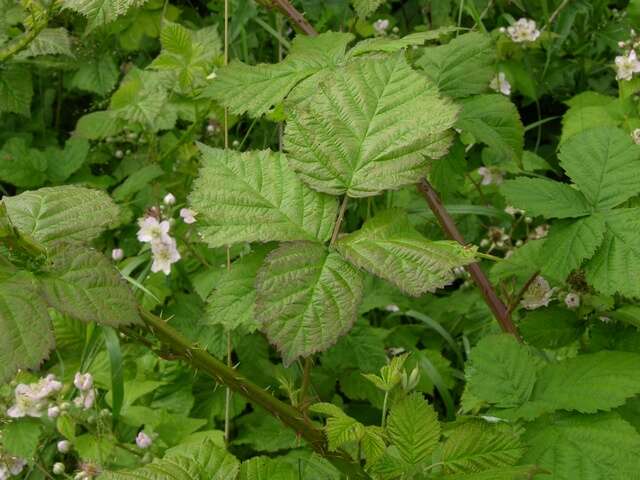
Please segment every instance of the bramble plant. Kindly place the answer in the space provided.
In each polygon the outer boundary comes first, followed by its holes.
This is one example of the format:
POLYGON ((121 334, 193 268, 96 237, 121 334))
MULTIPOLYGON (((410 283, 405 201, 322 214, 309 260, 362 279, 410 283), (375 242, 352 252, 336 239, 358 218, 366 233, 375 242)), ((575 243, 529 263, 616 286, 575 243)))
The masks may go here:
POLYGON ((260 479, 629 480, 640 472, 640 76, 640 1, 350 1, 226 0, 208 3, 167 0, 0 0, 0 365, 0 478, 127 480, 260 479))

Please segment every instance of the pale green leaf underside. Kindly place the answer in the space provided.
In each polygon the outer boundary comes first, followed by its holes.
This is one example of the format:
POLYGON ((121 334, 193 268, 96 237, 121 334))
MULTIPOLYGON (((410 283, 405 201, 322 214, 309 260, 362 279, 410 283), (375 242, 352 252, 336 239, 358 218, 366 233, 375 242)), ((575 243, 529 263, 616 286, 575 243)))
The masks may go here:
POLYGON ((38 35, 28 46, 28 47, 17 55, 18 58, 26 58, 44 55, 62 55, 73 56, 71 49, 71 38, 68 32, 65 28, 45 28, 38 35))
POLYGON ((206 90, 205 95, 212 98, 230 109, 232 113, 238 114, 247 113, 251 116, 257 117, 265 113, 273 106, 284 100, 294 86, 303 80, 325 69, 336 67, 344 58, 344 53, 347 45, 354 37, 349 33, 327 32, 314 37, 297 36, 293 43, 292 48, 285 60, 277 64, 261 64, 253 66, 237 61, 232 62, 227 66, 217 71, 217 76, 206 90))
POLYGON ((130 8, 137 7, 143 5, 148 0, 62 0, 63 7, 73 10, 87 18, 87 31, 89 31, 113 21, 118 17, 126 14, 130 8))
POLYGON ((533 390, 536 379, 536 370, 531 353, 508 334, 485 336, 471 352, 466 370, 467 382, 467 387, 472 394, 478 398, 501 407, 516 407, 528 400, 533 390))
POLYGON ((242 463, 240 470, 239 480, 298 480, 299 477, 297 469, 292 465, 284 461, 267 457, 261 456, 259 457, 254 457, 242 463))
POLYGON ((336 243, 336 247, 344 257, 354 264, 389 281, 408 294, 416 296, 444 287, 454 279, 453 269, 474 262, 475 249, 466 247, 451 241, 431 241, 425 238, 412 227, 405 213, 399 210, 387 210, 366 222, 360 230, 343 237, 336 243))
POLYGON ((600 210, 612 208, 640 192, 640 146, 636 145, 628 134, 621 129, 609 127, 600 127, 584 131, 572 137, 562 145, 559 155, 561 165, 593 206, 600 210))
POLYGON ((517 109, 513 103, 504 95, 496 94, 480 95, 469 98, 462 101, 462 110, 456 126, 466 132, 471 134, 480 142, 484 143, 509 159, 518 159, 522 156, 524 141, 524 128, 517 109))
POLYGON ((460 98, 486 91, 491 80, 495 74, 495 52, 491 39, 488 35, 473 32, 456 37, 446 45, 425 48, 421 57, 416 61, 416 65, 424 70, 426 76, 434 82, 442 93, 455 98, 460 98))
POLYGON ((640 208, 625 208, 611 211, 605 217, 605 223, 604 240, 593 257, 585 266, 588 281, 599 291, 606 294, 620 293, 629 297, 640 297, 640 283, 638 279, 640 275, 640 208))
POLYGON ((337 201, 332 197, 313 191, 301 182, 289 167, 283 154, 266 151, 255 151, 244 153, 211 148, 200 144, 203 155, 203 164, 190 197, 191 204, 199 214, 199 229, 205 240, 212 248, 242 242, 253 242, 311 240, 323 242, 330 237, 337 210, 337 201))
POLYGON ((523 442, 529 446, 521 462, 535 464, 551 473, 540 478, 552 480, 626 480, 638 479, 638 472, 640 468, 640 461, 637 453, 640 449, 640 436, 636 430, 614 413, 591 415, 558 415, 542 418, 527 427, 523 442))
POLYGON ((64 244, 59 244, 49 251, 50 262, 47 275, 41 277, 43 293, 50 305, 69 317, 87 322, 94 321, 98 323, 117 327, 138 322, 137 303, 128 286, 110 261, 102 254, 90 248, 64 244))
POLYGON ((442 457, 445 473, 464 473, 477 472, 490 469, 511 466, 517 463, 525 450, 513 428, 509 426, 498 424, 491 424, 481 421, 468 421, 454 429, 443 445, 442 457))
POLYGON ((329 451, 330 450, 334 451, 349 443, 356 443, 360 441, 364 435, 365 429, 364 425, 356 420, 346 415, 339 415, 341 416, 332 417, 326 420, 325 432, 327 439, 329 451))
POLYGON ((421 394, 414 393, 401 401, 392 408, 387 424, 387 431, 391 442, 398 450, 399 454, 403 461, 410 465, 417 465, 430 459, 432 453, 437 446, 440 436, 440 425, 435 411, 432 406, 427 403, 421 394))
POLYGON ((215 289, 209 297, 204 323, 211 325, 222 324, 228 332, 240 327, 245 332, 252 332, 258 328, 255 318, 254 308, 256 295, 255 284, 257 273, 262 264, 267 251, 263 249, 252 253, 234 262, 230 270, 226 271, 218 282, 215 289))
POLYGON ((6 206, 9 218, 15 227, 23 233, 44 244, 48 245, 60 240, 67 242, 87 242, 95 238, 108 226, 116 221, 118 216, 118 209, 109 196, 104 192, 76 186, 64 186, 60 187, 48 187, 32 191, 28 191, 13 197, 6 197, 2 200, 6 206))
POLYGON ((366 39, 355 45, 347 54, 348 58, 352 58, 366 53, 377 52, 387 52, 391 53, 412 46, 422 45, 429 40, 434 40, 442 36, 457 30, 456 27, 447 26, 432 30, 419 32, 415 32, 400 38, 395 38, 383 36, 366 39))
POLYGON ((15 274, 3 274, 0 280, 0 382, 7 383, 19 368, 37 368, 46 357, 54 346, 54 339, 46 304, 39 294, 34 278, 25 273, 15 274))
POLYGON ((320 243, 298 242, 283 245, 269 255, 258 273, 257 282, 256 316, 269 341, 276 346, 281 353, 285 364, 289 366, 297 357, 305 357, 328 348, 350 329, 357 317, 357 310, 362 297, 363 285, 362 275, 335 252, 328 252, 320 243))
POLYGON ((605 234, 605 224, 604 217, 600 214, 594 214, 574 221, 567 220, 554 223, 545 244, 544 264, 542 268, 542 273, 553 278, 564 279, 572 271, 579 267, 585 259, 591 258, 601 244, 605 234))
POLYGON ((395 189, 415 182, 425 174, 429 158, 439 158, 447 152, 451 138, 449 129, 453 124, 457 111, 454 105, 438 96, 436 89, 408 65, 403 53, 362 59, 335 70, 329 78, 321 84, 316 94, 297 104, 291 113, 285 132, 285 147, 289 152, 289 161, 302 179, 314 189, 336 195, 346 194, 352 197, 362 197, 375 195, 386 189, 395 189))
POLYGON ((585 216, 591 214, 592 208, 584 195, 578 190, 564 183, 546 179, 520 177, 516 179, 505 182, 500 188, 501 193, 505 196, 509 204, 525 210, 528 216, 536 216, 540 215, 546 218, 569 218, 585 216))

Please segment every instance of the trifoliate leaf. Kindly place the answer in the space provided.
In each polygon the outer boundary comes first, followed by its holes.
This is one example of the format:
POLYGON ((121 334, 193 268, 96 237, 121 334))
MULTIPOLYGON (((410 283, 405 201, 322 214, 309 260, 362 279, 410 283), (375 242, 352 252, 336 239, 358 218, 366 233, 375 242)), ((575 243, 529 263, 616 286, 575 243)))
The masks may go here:
POLYGON ((297 36, 292 45, 291 51, 285 60, 277 64, 262 64, 251 66, 238 61, 231 62, 227 67, 217 70, 216 76, 203 94, 215 100, 235 114, 241 114, 247 112, 250 116, 257 117, 263 114, 273 106, 281 102, 300 81, 326 69, 333 68, 342 62, 347 44, 354 38, 350 33, 327 32, 313 37, 297 36))
POLYGON ((98 27, 114 21, 117 17, 125 15, 131 9, 143 5, 148 0, 62 0, 62 4, 63 8, 70 9, 86 17, 87 21, 86 31, 88 32, 98 27))
POLYGON ((434 82, 442 93, 455 98, 460 98, 481 93, 487 90, 490 82, 495 74, 495 51, 491 39, 488 35, 472 32, 454 38, 447 44, 435 47, 428 47, 423 50, 423 55, 416 61, 416 65, 424 70, 426 76, 434 82))
POLYGON ((503 95, 492 94, 490 95, 480 95, 461 101, 462 109, 456 126, 466 132, 471 134, 479 141, 487 145, 509 159, 518 159, 522 156, 524 141, 524 129, 518 112, 514 104, 503 95))
POLYGON ((329 196, 315 192, 302 183, 288 166, 284 154, 267 151, 254 151, 245 153, 216 149, 201 145, 200 149, 203 154, 203 165, 190 197, 191 204, 200 215, 198 219, 200 230, 205 241, 212 247, 230 245, 238 242, 312 240, 324 242, 330 237, 337 212, 337 200, 329 196))
POLYGON ((276 345, 282 355, 285 365, 289 365, 297 358, 325 350, 350 329, 356 319, 358 306, 362 297, 363 283, 361 274, 352 266, 342 259, 338 253, 327 251, 323 245, 307 242, 297 242, 283 245, 267 256, 264 264, 258 273, 257 281, 256 316, 270 342, 276 345))
POLYGON ((0 383, 8 382, 18 369, 23 368, 36 369, 48 355, 50 350, 54 347, 54 339, 46 304, 39 294, 35 280, 31 275, 24 272, 14 274, 4 272, 0 274, 0 383))
POLYGON ((543 274, 556 278, 564 280, 570 272, 579 267, 585 259, 592 257, 602 242, 605 234, 605 220, 602 214, 597 213, 574 221, 567 220, 554 223, 545 242, 545 262, 542 269, 543 274))
POLYGON ((569 218, 585 216, 591 214, 592 208, 587 200, 580 191, 564 183, 545 179, 520 177, 516 179, 506 181, 500 188, 501 193, 506 197, 508 203, 518 208, 524 209, 529 216, 536 216, 540 215, 546 218, 569 218))
POLYGON ((64 244, 60 244, 50 249, 49 254, 51 263, 48 267, 48 275, 41 277, 44 296, 49 304, 57 310, 69 317, 87 322, 94 321, 101 324, 117 327, 138 322, 137 303, 128 286, 113 265, 104 255, 89 248, 64 244))
POLYGON ((588 282, 600 292, 607 294, 619 293, 629 297, 640 297, 640 283, 638 277, 640 270, 640 208, 625 208, 611 211, 605 217, 605 229, 603 242, 591 260, 586 263, 585 268, 588 282))
POLYGON ((8 216, 14 226, 23 233, 44 244, 49 245, 61 240, 68 242, 88 242, 95 238, 109 225, 116 221, 118 214, 118 208, 105 192, 69 185, 67 186, 42 188, 38 190, 28 191, 13 197, 4 197, 3 201, 7 209, 8 216))
POLYGON ((291 464, 277 458, 272 458, 261 456, 259 457, 254 457, 242 463, 240 470, 239 480, 298 480, 299 477, 298 472, 291 464))
POLYGON ((0 113, 4 112, 17 113, 27 117, 30 116, 31 101, 33 96, 33 90, 31 72, 28 68, 18 65, 9 64, 8 66, 0 70, 0 113))
POLYGON ((559 156, 561 165, 593 206, 600 210, 612 208, 616 206, 640 192, 640 176, 636 174, 640 168, 640 146, 636 145, 628 134, 621 129, 609 127, 599 127, 579 133, 562 144, 559 156))
POLYGON ((403 53, 381 57, 362 59, 335 70, 327 81, 321 84, 316 94, 297 104, 291 113, 285 132, 285 146, 289 153, 289 162, 304 181, 317 190, 337 195, 345 193, 353 198, 375 195, 386 189, 395 189, 415 182, 425 174, 429 158, 439 158, 447 152, 451 138, 449 129, 453 124, 457 110, 453 104, 439 97, 434 87, 408 65, 403 53))
POLYGON ((255 319, 254 307, 256 295, 255 284, 257 273, 262 264, 267 252, 265 248, 246 256, 234 262, 229 270, 225 272, 219 280, 214 291, 210 294, 205 318, 203 323, 223 325, 228 332, 240 327, 245 331, 252 332, 259 327, 255 319))
POLYGON ((550 475, 542 477, 551 480, 576 480, 576 474, 582 480, 629 480, 637 477, 640 466, 640 461, 637 453, 640 448, 640 436, 636 430, 614 413, 592 415, 572 415, 566 414, 544 417, 527 426, 522 440, 528 447, 520 462, 534 464, 548 471, 550 475))
POLYGON ((511 335, 503 334, 484 337, 471 351, 468 365, 466 369, 467 387, 472 394, 480 399, 501 407, 514 407, 520 405, 529 399, 533 390, 536 379, 536 369, 531 352, 511 335))
POLYGON ((360 267, 389 281, 408 294, 418 296, 426 292, 432 292, 450 283, 454 278, 453 269, 474 262, 475 249, 466 247, 452 241, 429 241, 413 228, 404 212, 392 209, 377 215, 365 223, 361 229, 341 238, 336 244, 336 248, 351 262, 360 267))
POLYGON ((555 307, 540 309, 527 313, 526 317, 519 323, 519 329, 526 342, 536 347, 552 349, 563 347, 577 340, 583 332, 584 328, 584 324, 577 317, 575 312, 563 308, 555 307))
POLYGON ((428 404, 421 394, 415 393, 397 403, 391 410, 387 424, 387 431, 391 442, 398 450, 400 456, 405 463, 415 466, 430 459, 432 453, 438 445, 440 434, 440 425, 435 411, 432 406, 428 404))
POLYGON ((448 437, 443 446, 442 459, 445 473, 464 473, 477 472, 494 468, 511 466, 517 463, 525 450, 519 439, 519 435, 513 427, 502 424, 491 424, 481 421, 467 421, 454 429, 448 437))

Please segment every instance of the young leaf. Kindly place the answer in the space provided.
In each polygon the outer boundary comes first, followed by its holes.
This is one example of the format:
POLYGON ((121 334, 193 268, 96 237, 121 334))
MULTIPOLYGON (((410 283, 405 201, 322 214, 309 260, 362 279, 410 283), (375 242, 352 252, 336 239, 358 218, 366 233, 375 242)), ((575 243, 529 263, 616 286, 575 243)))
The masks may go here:
POLYGON ((490 424, 480 421, 467 421, 452 431, 443 446, 442 457, 445 473, 468 473, 515 465, 526 450, 520 441, 519 436, 513 427, 499 424, 490 424))
POLYGON ((456 126, 466 132, 471 134, 479 141, 487 145, 509 159, 520 159, 523 153, 524 137, 524 129, 518 111, 513 103, 503 95, 492 94, 490 95, 478 95, 462 101, 462 110, 456 126))
POLYGON ((36 281, 30 274, 23 272, 13 274, 2 271, 0 277, 0 382, 7 383, 19 368, 37 368, 48 355, 54 344, 54 339, 46 304, 38 292, 36 281))
POLYGON ((384 439, 384 431, 381 427, 375 426, 366 426, 361 440, 362 450, 364 456, 369 464, 375 463, 377 461, 384 455, 386 447, 384 439))
POLYGON ((526 346, 519 344, 511 335, 504 334, 484 337, 472 350, 469 359, 469 364, 466 369, 467 381, 467 387, 473 395, 484 401, 503 407, 511 407, 518 406, 528 400, 533 390, 536 379, 536 368, 532 355, 526 346))
POLYGON ((235 114, 247 113, 253 117, 261 116, 273 106, 281 102, 299 82, 323 70, 335 67, 342 62, 347 44, 354 38, 350 33, 327 32, 313 37, 297 36, 292 45, 291 51, 285 60, 277 64, 261 64, 252 67, 239 61, 233 61, 227 66, 217 71, 217 76, 203 94, 215 100, 235 114))
POLYGON ((137 302, 125 282, 109 260, 103 255, 89 248, 61 243, 49 250, 51 264, 47 268, 49 274, 41 277, 43 293, 48 303, 58 311, 72 318, 87 322, 94 321, 98 323, 116 327, 139 322, 137 302))
POLYGON ((191 204, 201 215, 200 230, 205 241, 212 247, 234 244, 238 242, 312 240, 324 242, 330 237, 337 210, 337 201, 329 196, 313 191, 303 184, 289 168, 283 154, 266 151, 257 151, 242 153, 211 148, 204 145, 199 145, 203 155, 203 165, 190 197, 191 204))
POLYGON ((487 90, 489 84, 495 73, 495 52, 491 39, 488 35, 472 32, 456 37, 447 44, 435 47, 425 48, 421 57, 416 61, 416 65, 424 70, 425 75, 434 82, 442 93, 455 98, 460 98, 481 93, 487 90))
POLYGON ((320 86, 316 94, 297 104, 291 113, 285 132, 285 146, 290 154, 290 163, 304 181, 317 190, 337 195, 346 194, 352 197, 362 197, 375 195, 386 189, 395 189, 415 182, 425 173, 428 162, 426 157, 438 158, 445 154, 449 146, 451 138, 448 130, 453 124, 457 110, 454 105, 440 97, 434 87, 407 64, 403 52, 379 58, 365 58, 338 69, 320 86))
POLYGON ((42 188, 34 191, 28 191, 16 196, 3 198, 10 221, 21 232, 46 245, 50 245, 61 240, 68 242, 88 242, 95 238, 109 225, 116 221, 118 214, 118 208, 106 193, 81 187, 69 185, 67 186, 42 188))
POLYGON ((600 210, 613 208, 631 197, 640 191, 640 176, 636 174, 640 168, 640 146, 634 144, 630 136, 621 129, 610 127, 599 127, 582 132, 572 137, 562 144, 559 156, 561 165, 593 206, 600 210))
POLYGON ((352 263, 391 282, 406 293, 416 296, 433 291, 446 285, 454 279, 453 269, 474 262, 475 249, 462 246, 456 242, 448 241, 429 241, 416 231, 411 225, 407 216, 400 210, 392 209, 377 215, 365 223, 361 229, 342 238, 335 244, 338 251, 352 263))
POLYGON ((391 443, 397 448, 401 458, 405 463, 415 466, 430 459, 432 453, 438 445, 440 434, 440 425, 435 411, 432 406, 427 403, 421 394, 415 393, 398 402, 392 409, 388 419, 387 430, 391 443))
POLYGON ((325 350, 350 329, 356 319, 358 307, 362 296, 363 282, 361 274, 336 253, 327 251, 323 245, 306 242, 297 242, 283 245, 268 255, 263 266, 258 273, 257 281, 256 316, 270 342, 276 345, 282 355, 285 365, 289 365, 297 358, 325 350))
POLYGON ((540 215, 546 218, 569 218, 585 216, 591 213, 592 207, 580 191, 566 184, 552 180, 521 177, 506 182, 500 187, 500 191, 511 205, 525 210, 528 216, 536 216, 540 215))
POLYGON ((242 463, 240 470, 239 480, 267 480, 271 479, 278 480, 299 480, 298 471, 290 464, 280 459, 261 456, 259 457, 254 457, 242 463))

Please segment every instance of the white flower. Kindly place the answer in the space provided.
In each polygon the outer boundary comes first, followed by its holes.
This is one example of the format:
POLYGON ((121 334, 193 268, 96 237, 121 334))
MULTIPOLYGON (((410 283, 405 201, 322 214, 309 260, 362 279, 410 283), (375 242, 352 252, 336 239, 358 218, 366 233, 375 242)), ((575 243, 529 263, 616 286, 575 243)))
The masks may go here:
POLYGON ((56 380, 54 375, 50 374, 36 383, 28 384, 20 384, 16 386, 14 394, 15 396, 15 404, 7 410, 7 416, 14 418, 21 418, 26 416, 33 417, 41 417, 48 404, 48 397, 58 392, 62 389, 62 383, 56 380))
POLYGON ((579 307, 580 305, 580 298, 579 294, 573 292, 569 292, 565 297, 564 301, 566 306, 570 309, 574 309, 579 307))
POLYGON ((384 35, 389 26, 389 20, 387 19, 378 19, 372 25, 377 34, 382 35, 384 35))
POLYGON ((140 228, 137 233, 137 237, 140 242, 149 242, 153 243, 158 242, 167 242, 171 239, 168 234, 170 227, 169 221, 160 221, 154 217, 149 216, 138 220, 138 224, 140 228))
POLYGON ((615 59, 615 64, 617 69, 616 80, 626 80, 628 81, 632 79, 634 73, 640 73, 640 62, 637 57, 635 50, 630 50, 627 56, 617 56, 615 59))
POLYGON ((385 307, 385 309, 386 311, 395 313, 400 311, 400 309, 397 305, 393 304, 390 304, 385 307))
POLYGON ((67 440, 62 440, 57 443, 57 450, 61 453, 68 453, 71 449, 71 445, 69 441, 67 440))
POLYGON ((196 218, 197 213, 193 210, 186 208, 182 208, 179 213, 180 216, 186 224, 192 224, 196 222, 196 218))
POLYGON ((117 261, 119 261, 123 259, 124 257, 124 253, 123 249, 119 248, 116 248, 112 250, 111 254, 112 260, 117 261))
POLYGON ((81 391, 86 391, 90 390, 93 386, 93 378, 91 374, 87 372, 87 373, 83 374, 80 372, 76 372, 74 379, 74 384, 77 389, 81 391))
POLYGON ((95 389, 91 389, 87 391, 82 391, 79 396, 74 399, 74 403, 77 407, 82 408, 86 410, 90 409, 93 405, 96 397, 96 393, 95 389))
POLYGON ((490 84, 490 88, 497 92, 501 93, 507 96, 511 95, 511 86, 503 72, 499 72, 497 76, 493 78, 490 84))
POLYGON ((640 145, 640 128, 638 128, 633 131, 631 135, 634 142, 636 144, 640 145))
POLYGON ((163 203, 168 206, 174 205, 176 201, 176 200, 175 196, 171 193, 167 193, 164 197, 163 199, 163 203))
POLYGON ((52 470, 55 475, 61 475, 64 473, 66 469, 64 464, 60 462, 56 462, 53 466, 52 470))
POLYGON ((60 413, 60 408, 57 406, 53 405, 49 407, 47 411, 47 414, 49 418, 53 419, 58 417, 60 413))
POLYGON ((166 276, 170 274, 172 264, 180 260, 181 256, 176 247, 176 240, 170 237, 168 242, 162 242, 152 243, 153 263, 151 269, 152 272, 156 272, 163 271, 166 276))
POLYGON ((606 316, 601 316, 597 318, 604 323, 609 323, 611 322, 611 318, 606 316))
POLYGON ((2 460, 3 464, 0 468, 0 478, 7 478, 10 476, 18 476, 22 471, 27 464, 27 463, 24 459, 12 456, 3 456, 2 460))
POLYGON ((504 209, 505 213, 506 213, 513 217, 524 214, 524 210, 516 208, 512 206, 509 205, 504 209))
POLYGON ((142 431, 140 431, 137 435, 136 440, 136 444, 139 448, 143 449, 147 449, 151 446, 153 442, 151 437, 142 431))
POLYGON ((10 475, 10 474, 7 467, 4 464, 0 463, 0 480, 8 480, 10 475))
POLYGON ((515 24, 506 29, 507 34, 510 36, 511 40, 517 43, 530 42, 537 40, 540 35, 540 31, 537 28, 536 21, 524 18, 520 18, 515 24))
POLYGON ((531 284, 523 296, 521 303, 523 307, 529 310, 533 310, 548 305, 556 288, 551 288, 547 280, 540 276, 537 276, 531 284))
POLYGON ((549 225, 547 224, 543 224, 538 226, 529 234, 529 238, 533 240, 541 239, 546 237, 549 231, 549 225))
POLYGON ((499 171, 485 167, 480 167, 477 171, 482 178, 481 185, 499 184, 503 182, 503 176, 499 171))

